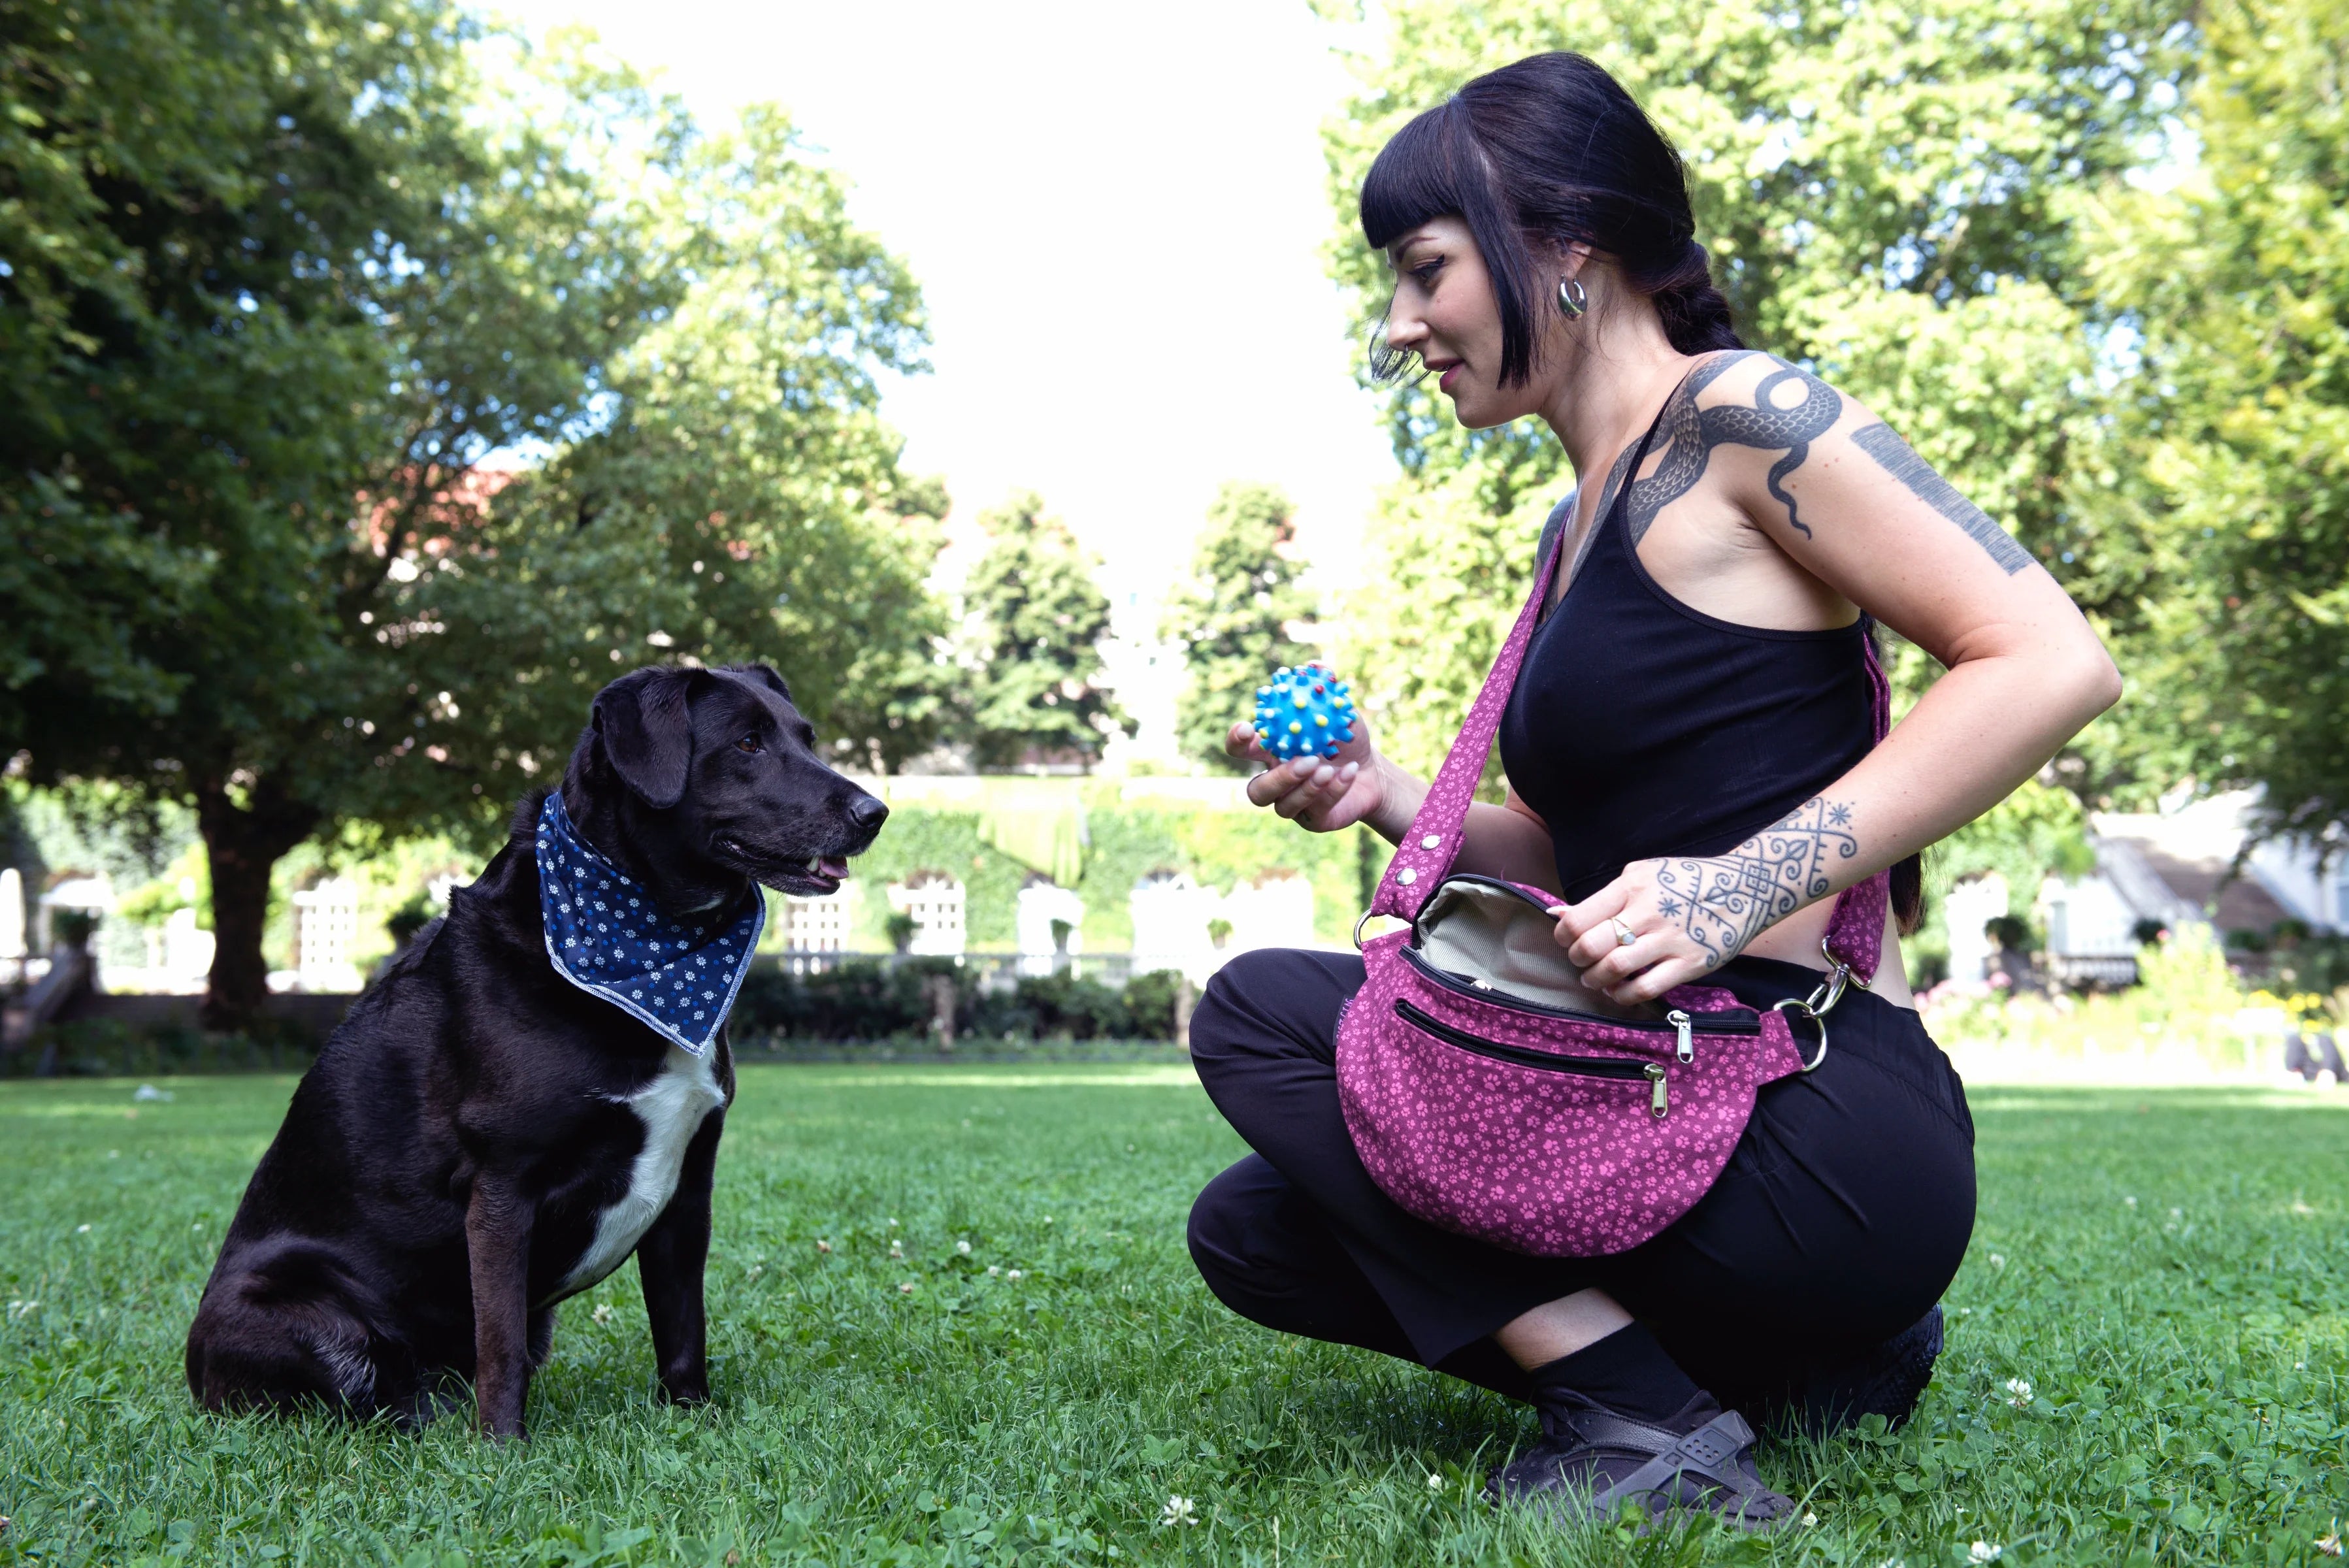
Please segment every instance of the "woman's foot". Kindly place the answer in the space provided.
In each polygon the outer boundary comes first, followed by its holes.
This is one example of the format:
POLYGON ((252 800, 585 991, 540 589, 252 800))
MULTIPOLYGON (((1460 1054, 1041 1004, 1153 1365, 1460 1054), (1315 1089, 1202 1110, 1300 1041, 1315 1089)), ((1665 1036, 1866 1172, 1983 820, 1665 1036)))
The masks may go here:
POLYGON ((1651 1520, 1677 1511, 1711 1513, 1747 1530, 1766 1530, 1792 1514, 1792 1501, 1763 1485, 1753 1460, 1754 1431, 1742 1418, 1701 1392, 1661 1425, 1635 1419, 1585 1399, 1545 1400, 1540 1408, 1543 1440, 1493 1474, 1485 1490, 1489 1499, 1544 1508, 1563 1520, 1597 1521, 1611 1518, 1624 1502, 1638 1502, 1651 1520))

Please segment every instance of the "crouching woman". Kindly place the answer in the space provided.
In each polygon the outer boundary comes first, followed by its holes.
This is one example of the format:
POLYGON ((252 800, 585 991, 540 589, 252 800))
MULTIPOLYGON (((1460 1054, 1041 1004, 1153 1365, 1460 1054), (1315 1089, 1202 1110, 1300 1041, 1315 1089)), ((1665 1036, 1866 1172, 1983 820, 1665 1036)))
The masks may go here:
MULTIPOLYGON (((1820 993, 1837 896, 1890 870, 1890 897, 1863 905, 1861 972, 1834 1012, 1832 1053, 1764 1087, 1723 1169, 1684 1215, 1645 1242, 1605 1255, 1535 1257, 1433 1224, 1399 1207, 1367 1171, 1341 1111, 1335 1037, 1365 965, 1350 954, 1268 950, 1237 958, 1211 984, 1191 1023, 1192 1055, 1211 1098, 1256 1152, 1215 1179, 1194 1206, 1189 1244, 1207 1284, 1232 1310, 1272 1328, 1405 1357, 1534 1405, 1544 1439, 1494 1477, 1493 1493, 1573 1514, 1689 1509, 1766 1526, 1791 1508, 1757 1473, 1751 1429, 1731 1408, 1828 1427, 1873 1410, 1898 1421, 1915 1405, 1940 1346, 1938 1301, 1966 1250, 1975 1210, 1971 1125, 1960 1081, 1914 1012, 1895 938, 1920 913, 1918 853, 2025 780, 2120 691, 2112 661, 2054 579, 1864 407, 1804 370, 1741 344, 1698 244, 1679 158, 1617 82, 1583 57, 1553 53, 1492 72, 1408 124, 1376 160, 1360 200, 1364 236, 1393 269, 1381 368, 1429 373, 1471 429, 1537 416, 1559 439, 1580 483, 1552 516, 1537 558, 1558 562, 1498 725, 1506 802, 1469 807, 1453 868, 1553 891, 1557 941, 1588 988, 1630 1006, 1700 980, 1758 1011, 1820 993), (1872 621, 1929 651, 1947 670, 1879 745, 1874 713, 1872 621)), ((1334 756, 1276 764, 1242 724, 1229 750, 1267 764, 1249 797, 1312 831, 1364 824, 1400 842, 1430 788, 1379 754, 1365 725, 1334 756)))

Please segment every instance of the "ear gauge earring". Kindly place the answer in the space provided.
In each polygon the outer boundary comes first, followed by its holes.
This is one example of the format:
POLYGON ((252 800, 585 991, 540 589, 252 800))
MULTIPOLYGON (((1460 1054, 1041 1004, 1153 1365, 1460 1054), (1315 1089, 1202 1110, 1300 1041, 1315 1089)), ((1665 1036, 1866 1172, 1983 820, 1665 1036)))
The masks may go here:
POLYGON ((1557 289, 1558 304, 1562 314, 1568 320, 1578 319, 1586 314, 1588 303, 1586 290, 1576 278, 1570 277, 1561 280, 1557 289))

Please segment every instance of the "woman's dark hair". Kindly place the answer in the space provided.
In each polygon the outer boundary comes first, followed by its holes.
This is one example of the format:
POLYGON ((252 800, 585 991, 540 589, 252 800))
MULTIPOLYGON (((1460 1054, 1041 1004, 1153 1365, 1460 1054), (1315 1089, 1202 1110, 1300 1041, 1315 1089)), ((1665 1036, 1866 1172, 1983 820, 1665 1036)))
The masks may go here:
MULTIPOLYGON (((1713 284, 1706 251, 1694 240, 1694 223, 1682 160, 1661 131, 1608 71, 1580 54, 1556 52, 1531 57, 1472 80, 1445 102, 1417 116, 1390 140, 1371 167, 1360 201, 1364 237, 1378 250, 1435 218, 1456 215, 1469 226, 1492 279, 1503 328, 1501 385, 1522 384, 1537 361, 1542 330, 1557 308, 1557 254, 1579 243, 1610 259, 1631 287, 1654 302, 1672 346, 1683 355, 1744 346, 1733 330, 1727 301, 1713 284)), ((1410 356, 1385 347, 1382 335, 1373 351, 1373 372, 1384 380, 1397 375, 1410 356)))
MULTIPOLYGON (((1672 348, 1684 355, 1745 347, 1733 328, 1728 302, 1713 283, 1707 253, 1698 242, 1683 163, 1669 140, 1609 73, 1582 54, 1554 52, 1530 57, 1471 80, 1445 102, 1413 118, 1387 143, 1371 167, 1359 202, 1364 237, 1377 250, 1437 217, 1458 216, 1469 227, 1491 277, 1503 331, 1501 385, 1522 384, 1537 362, 1543 329, 1555 311, 1558 256, 1575 243, 1609 258, 1629 285, 1653 302, 1672 348)), ((1901 933, 1916 930, 1925 913, 1921 857, 1911 855, 1891 868, 1890 901, 1901 933)), ((1382 333, 1374 341, 1371 369, 1380 379, 1394 378, 1413 356, 1387 347, 1382 333)))

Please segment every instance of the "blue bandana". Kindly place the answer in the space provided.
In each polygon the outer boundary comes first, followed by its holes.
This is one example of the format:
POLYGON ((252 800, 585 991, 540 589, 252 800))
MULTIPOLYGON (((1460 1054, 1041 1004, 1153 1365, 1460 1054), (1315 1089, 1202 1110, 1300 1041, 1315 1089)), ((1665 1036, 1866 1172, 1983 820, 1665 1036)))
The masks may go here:
POLYGON ((702 1054, 728 1016, 762 930, 766 913, 763 895, 753 897, 750 909, 726 929, 669 918, 659 911, 651 895, 575 834, 558 789, 545 797, 536 832, 543 923, 548 953, 557 973, 575 986, 613 1003, 690 1054, 702 1054))

